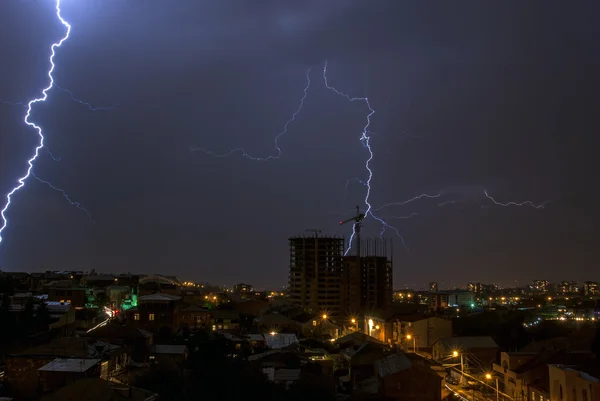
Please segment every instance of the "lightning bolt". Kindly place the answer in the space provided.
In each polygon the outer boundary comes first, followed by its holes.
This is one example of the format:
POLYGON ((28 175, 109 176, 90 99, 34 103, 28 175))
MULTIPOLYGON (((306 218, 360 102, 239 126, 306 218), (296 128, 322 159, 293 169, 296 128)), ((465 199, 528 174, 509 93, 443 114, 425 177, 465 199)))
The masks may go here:
POLYGON ((486 198, 490 199, 494 204, 505 207, 514 206, 530 206, 536 209, 543 209, 548 201, 538 205, 534 204, 532 201, 516 202, 511 201, 506 203, 502 203, 497 201, 491 196, 488 194, 487 190, 484 190, 484 195, 485 193, 486 198))
POLYGON ((55 68, 54 59, 56 49, 60 47, 69 37, 71 29, 71 25, 61 17, 60 0, 56 0, 56 13, 57 17, 61 23, 66 29, 65 35, 57 42, 51 45, 51 54, 49 59, 50 67, 47 74, 50 82, 48 86, 42 90, 40 97, 30 100, 27 104, 27 111, 24 120, 25 124, 34 128, 39 138, 39 142, 35 149, 33 156, 27 161, 28 167, 25 175, 18 179, 18 184, 6 195, 6 203, 4 207, 0 212, 2 223, 0 227, 0 244, 2 241, 2 233, 8 224, 6 213, 11 203, 12 196, 18 191, 25 186, 26 181, 32 174, 33 164, 39 155, 40 151, 44 146, 44 137, 41 127, 30 121, 30 117, 33 105, 41 102, 45 102, 48 96, 48 92, 54 87, 54 80, 52 74, 55 68))
POLYGON ((412 202, 423 198, 427 198, 432 199, 438 198, 442 195, 441 191, 440 193, 433 195, 428 194, 424 193, 420 195, 414 197, 410 199, 405 201, 388 203, 381 206, 377 208, 373 209, 373 211, 378 211, 391 206, 402 206, 412 202))
POLYGON ((73 201, 68 195, 66 191, 53 185, 51 182, 44 180, 40 178, 32 172, 29 172, 31 176, 40 182, 48 186, 52 189, 62 194, 62 195, 71 205, 84 212, 93 223, 94 221, 91 214, 86 208, 82 206, 80 202, 73 201))
POLYGON ((266 157, 254 157, 248 154, 244 148, 235 148, 224 154, 219 154, 201 147, 191 149, 191 151, 200 151, 212 156, 221 158, 230 156, 235 153, 241 153, 243 157, 247 158, 254 161, 267 161, 279 159, 282 153, 282 151, 279 145, 279 141, 282 136, 286 134, 289 126, 294 121, 301 111, 303 107, 305 99, 307 98, 309 88, 311 84, 310 73, 311 69, 309 68, 306 73, 306 85, 303 91, 303 95, 300 100, 298 107, 289 120, 287 120, 281 132, 275 136, 275 141, 276 155, 270 155, 266 157))
MULTIPOLYGON (((381 224, 382 228, 380 235, 384 233, 387 228, 393 230, 401 240, 404 247, 408 250, 403 237, 400 233, 398 228, 391 225, 380 217, 376 216, 373 212, 374 211, 370 202, 371 186, 371 182, 373 177, 373 173, 370 164, 374 157, 374 154, 370 144, 370 130, 371 120, 375 112, 370 103, 368 97, 352 97, 330 85, 327 76, 327 71, 328 63, 326 60, 323 70, 323 76, 325 87, 340 96, 351 102, 364 102, 368 109, 368 113, 366 117, 366 124, 363 129, 359 139, 364 148, 368 150, 368 157, 365 163, 368 178, 363 182, 367 189, 365 195, 364 202, 367 207, 365 214, 365 219, 370 217, 376 220, 381 224)), ((351 249, 353 240, 356 233, 353 225, 352 233, 349 240, 349 245, 344 254, 347 255, 351 249)))
POLYGON ((54 88, 55 88, 62 91, 67 93, 73 101, 85 106, 90 110, 93 111, 109 111, 120 105, 118 103, 108 107, 104 106, 101 107, 95 106, 90 103, 80 99, 76 97, 75 96, 71 90, 64 88, 61 87, 54 83, 54 88))

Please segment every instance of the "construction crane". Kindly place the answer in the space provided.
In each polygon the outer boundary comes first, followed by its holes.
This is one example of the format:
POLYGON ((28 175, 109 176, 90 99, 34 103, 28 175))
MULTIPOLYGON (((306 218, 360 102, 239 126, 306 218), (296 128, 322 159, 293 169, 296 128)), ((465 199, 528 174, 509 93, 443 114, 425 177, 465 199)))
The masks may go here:
POLYGON ((340 222, 340 226, 350 222, 354 221, 354 232, 356 236, 357 243, 356 247, 357 257, 360 258, 361 230, 362 225, 361 221, 365 219, 365 214, 360 212, 360 208, 358 205, 355 210, 357 211, 355 216, 340 222))

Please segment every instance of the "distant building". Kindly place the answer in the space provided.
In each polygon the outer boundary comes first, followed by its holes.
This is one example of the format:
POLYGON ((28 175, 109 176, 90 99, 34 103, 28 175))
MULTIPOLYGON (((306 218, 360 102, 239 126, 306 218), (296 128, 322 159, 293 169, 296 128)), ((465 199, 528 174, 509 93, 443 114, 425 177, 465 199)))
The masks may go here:
POLYGON ((429 306, 429 310, 436 311, 442 309, 448 308, 448 302, 449 294, 446 292, 438 292, 429 294, 428 298, 429 306))
POLYGON ((254 290, 253 286, 249 284, 239 283, 241 284, 236 284, 233 288, 233 292, 237 294, 250 293, 252 293, 254 290))
POLYGON ((547 280, 534 280, 532 283, 531 288, 534 292, 545 293, 547 293, 550 289, 550 282, 547 280))
POLYGON ((448 297, 448 307, 456 307, 460 308, 462 307, 471 308, 475 306, 474 301, 474 293, 467 291, 463 291, 457 290, 459 291, 455 291, 449 292, 448 297))
POLYGON ((587 296, 593 296, 600 295, 600 287, 599 283, 590 281, 587 281, 583 283, 583 287, 584 295, 587 296))
POLYGON ((432 282, 430 283, 429 284, 429 291, 434 292, 438 292, 439 288, 438 287, 438 283, 436 282, 432 282))
POLYGON ((290 257, 289 296, 290 301, 315 314, 326 313, 333 316, 340 315, 342 307, 342 284, 343 272, 342 259, 344 251, 344 239, 337 237, 324 237, 317 235, 311 236, 293 237, 289 239, 290 249, 290 257))

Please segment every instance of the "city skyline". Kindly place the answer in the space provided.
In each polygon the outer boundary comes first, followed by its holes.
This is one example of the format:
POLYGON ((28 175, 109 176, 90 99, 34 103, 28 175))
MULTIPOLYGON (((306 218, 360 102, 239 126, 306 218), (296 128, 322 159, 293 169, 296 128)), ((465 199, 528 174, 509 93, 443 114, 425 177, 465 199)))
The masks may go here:
MULTIPOLYGON (((403 241, 389 227, 385 234, 394 241, 394 286, 448 282, 449 287, 474 281, 506 285, 513 281, 528 283, 535 279, 593 281, 600 254, 596 246, 599 193, 593 172, 598 116, 595 41, 600 32, 588 7, 574 5, 566 11, 559 3, 467 6, 399 4, 369 6, 353 1, 311 2, 293 6, 266 4, 245 8, 241 15, 223 5, 184 2, 176 9, 167 1, 144 5, 62 1, 62 16, 72 25, 71 37, 55 54, 57 89, 48 92, 48 101, 34 106, 31 118, 46 131, 46 143, 34 167, 35 176, 14 196, 0 248, 0 270, 80 270, 150 272, 171 271, 174 275, 217 283, 249 282, 257 287, 274 288, 286 284, 289 270, 288 238, 313 228, 348 239, 352 228, 338 223, 353 216, 356 204, 365 212, 366 151, 361 136, 371 106, 374 111, 368 133, 373 152, 370 202, 378 216, 398 228, 403 241), (91 219, 46 183, 62 189, 92 215, 91 219), (245 150, 222 158, 189 150, 200 146, 219 156, 239 147, 245 150), (267 162, 247 160, 244 154, 266 157, 279 152, 282 156, 267 162), (353 97, 368 97, 370 103, 348 101, 331 87, 353 97), (117 106, 93 112, 95 106, 117 106), (429 195, 400 206, 423 193, 429 195)), ((0 3, 0 31, 3 74, 0 78, 0 193, 3 199, 22 175, 36 141, 34 130, 23 124, 23 102, 36 98, 47 85, 49 47, 63 37, 65 28, 57 18, 53 1, 0 3)), ((368 215, 364 223, 365 236, 378 237, 382 225, 368 215)))

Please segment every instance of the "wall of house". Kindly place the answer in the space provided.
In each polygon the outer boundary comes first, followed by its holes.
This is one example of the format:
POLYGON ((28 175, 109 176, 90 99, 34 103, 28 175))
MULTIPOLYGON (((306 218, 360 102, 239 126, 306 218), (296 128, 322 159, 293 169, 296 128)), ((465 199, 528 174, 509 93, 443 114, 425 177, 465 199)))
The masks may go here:
POLYGON ((395 374, 384 377, 381 382, 381 395, 392 398, 399 401, 440 401, 442 394, 442 378, 429 368, 421 369, 413 365, 412 369, 401 371, 395 374))
POLYGON ((39 389, 39 384, 38 369, 55 359, 55 357, 45 358, 38 358, 14 356, 9 356, 6 360, 5 375, 5 379, 7 386, 19 398, 24 398, 31 397, 37 394, 39 389))

